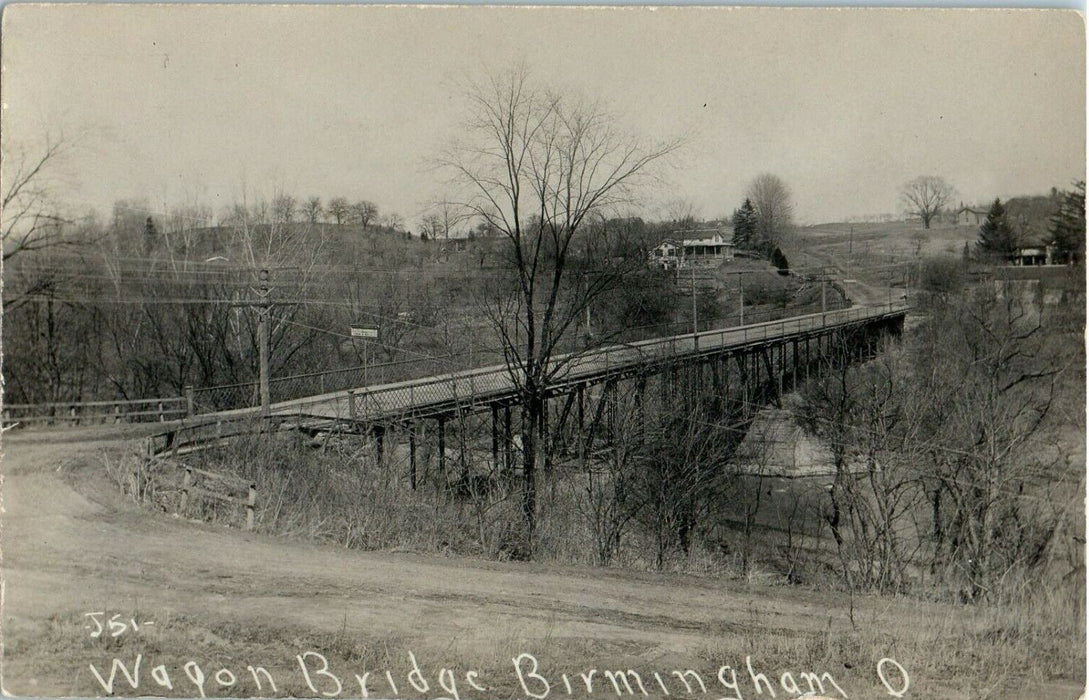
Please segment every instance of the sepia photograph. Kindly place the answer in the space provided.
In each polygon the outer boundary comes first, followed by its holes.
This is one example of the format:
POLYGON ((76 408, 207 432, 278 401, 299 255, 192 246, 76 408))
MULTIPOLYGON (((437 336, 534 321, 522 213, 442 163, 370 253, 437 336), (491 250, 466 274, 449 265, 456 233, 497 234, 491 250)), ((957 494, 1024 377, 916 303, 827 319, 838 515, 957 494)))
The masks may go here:
POLYGON ((0 51, 0 297, 0 690, 12 697, 377 698, 388 700, 747 700, 760 699, 1075 700, 1086 693, 1086 17, 1076 10, 709 7, 10 4, 3 9, 0 51))

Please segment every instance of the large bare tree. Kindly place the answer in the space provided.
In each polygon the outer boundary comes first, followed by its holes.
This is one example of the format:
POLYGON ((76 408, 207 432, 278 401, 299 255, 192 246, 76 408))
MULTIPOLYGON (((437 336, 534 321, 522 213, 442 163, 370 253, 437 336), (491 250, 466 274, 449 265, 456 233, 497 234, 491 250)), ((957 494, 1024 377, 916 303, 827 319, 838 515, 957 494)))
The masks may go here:
POLYGON ((441 231, 445 240, 449 240, 451 231, 471 218, 471 213, 467 211, 454 202, 448 201, 445 197, 434 205, 434 214, 441 223, 441 231))
POLYGON ((3 257, 5 261, 20 253, 72 242, 63 236, 65 224, 72 223, 61 214, 52 198, 50 181, 58 162, 68 150, 68 143, 63 139, 48 136, 38 150, 21 149, 16 152, 3 152, 3 198, 1 204, 3 257))
POLYGON ((756 245, 769 253, 782 242, 784 236, 788 234, 793 224, 794 211, 790 189, 781 178, 773 174, 765 173, 756 177, 750 185, 746 194, 755 211, 756 221, 756 245))
POLYGON ((952 199, 955 194, 955 189, 941 177, 935 176, 920 176, 905 184, 901 192, 901 197, 908 212, 919 217, 923 222, 925 229, 929 229, 933 219, 952 199))
POLYGON ((548 387, 569 366, 557 359, 566 336, 575 328, 588 304, 619 279, 608 272, 603 254, 593 261, 599 274, 571 274, 593 256, 593 240, 574 246, 591 214, 627 202, 650 166, 678 148, 678 140, 654 145, 620 131, 599 104, 571 98, 535 84, 523 67, 491 76, 468 91, 470 113, 464 140, 454 145, 443 160, 465 191, 461 206, 501 235, 512 272, 507 296, 494 298, 487 311, 499 336, 510 373, 520 393, 523 479, 521 497, 526 527, 526 554, 531 556, 536 515, 536 466, 545 459, 544 420, 548 387))

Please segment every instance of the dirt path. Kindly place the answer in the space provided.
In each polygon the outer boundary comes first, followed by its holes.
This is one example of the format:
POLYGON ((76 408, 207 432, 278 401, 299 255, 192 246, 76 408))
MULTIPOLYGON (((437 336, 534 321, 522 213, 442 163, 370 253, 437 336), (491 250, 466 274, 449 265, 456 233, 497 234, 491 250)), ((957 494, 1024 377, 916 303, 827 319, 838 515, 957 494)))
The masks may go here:
MULTIPOLYGON (((737 583, 696 578, 386 553, 364 553, 224 529, 142 511, 123 501, 104 475, 96 455, 117 445, 108 441, 59 443, 18 435, 4 441, 3 466, 4 691, 20 695, 99 694, 103 692, 88 671, 88 662, 108 669, 111 657, 130 659, 139 653, 170 659, 225 657, 244 668, 247 654, 273 655, 259 660, 286 675, 295 655, 315 644, 349 640, 368 664, 383 647, 389 663, 400 663, 404 648, 434 662, 509 668, 512 655, 525 651, 568 662, 579 671, 594 663, 694 664, 729 639, 742 640, 758 635, 785 639, 844 625, 845 608, 836 597, 795 589, 751 589, 737 583), (128 630, 116 640, 91 639, 84 614, 101 609, 155 622, 136 633, 128 630)), ((881 604, 882 615, 905 610, 901 605, 881 604)), ((491 686, 513 690, 513 676, 491 686)), ((168 694, 193 695, 193 685, 168 694)), ((309 694, 298 679, 294 691, 309 694)), ((234 694, 253 694, 242 686, 234 694)))

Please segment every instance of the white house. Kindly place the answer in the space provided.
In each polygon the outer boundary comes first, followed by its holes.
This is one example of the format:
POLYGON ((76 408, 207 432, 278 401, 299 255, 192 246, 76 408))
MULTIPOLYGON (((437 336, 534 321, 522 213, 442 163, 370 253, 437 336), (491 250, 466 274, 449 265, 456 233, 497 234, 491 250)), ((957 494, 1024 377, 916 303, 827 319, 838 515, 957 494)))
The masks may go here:
POLYGON ((700 231, 686 231, 677 233, 698 234, 707 234, 699 238, 666 239, 651 251, 650 262, 655 266, 670 269, 692 266, 716 265, 724 260, 733 259, 735 247, 731 237, 728 241, 717 228, 700 231))

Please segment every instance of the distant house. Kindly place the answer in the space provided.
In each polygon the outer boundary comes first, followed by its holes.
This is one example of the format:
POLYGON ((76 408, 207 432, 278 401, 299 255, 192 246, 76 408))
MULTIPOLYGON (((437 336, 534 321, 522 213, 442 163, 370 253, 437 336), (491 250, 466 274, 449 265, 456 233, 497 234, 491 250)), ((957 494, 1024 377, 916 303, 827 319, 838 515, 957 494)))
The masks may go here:
POLYGON ((1055 247, 1038 237, 1032 239, 1022 240, 1017 248, 1007 256, 1008 263, 1015 266, 1027 266, 1050 265, 1054 264, 1055 252, 1055 247))
POLYGON ((677 269, 682 267, 715 265, 725 260, 733 259, 735 247, 730 233, 729 241, 718 228, 706 230, 677 232, 681 234, 705 234, 698 238, 670 238, 665 240, 650 252, 650 264, 665 269, 677 269))
POLYGON ((650 256, 652 265, 666 269, 670 269, 678 267, 683 256, 683 249, 679 242, 666 239, 652 250, 650 256))
POLYGON ((989 210, 980 208, 968 207, 963 205, 954 212, 954 223, 957 225, 966 225, 979 226, 985 221, 989 210))

